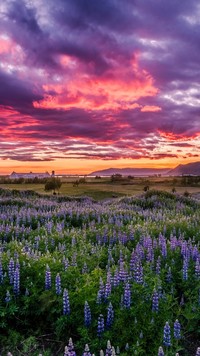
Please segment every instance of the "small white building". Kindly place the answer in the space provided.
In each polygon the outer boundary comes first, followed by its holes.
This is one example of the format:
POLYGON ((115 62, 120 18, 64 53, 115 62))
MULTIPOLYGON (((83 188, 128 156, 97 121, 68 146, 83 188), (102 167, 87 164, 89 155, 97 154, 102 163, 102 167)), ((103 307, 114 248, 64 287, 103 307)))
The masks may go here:
POLYGON ((29 179, 40 178, 48 178, 52 176, 47 172, 43 173, 35 173, 31 172, 27 173, 17 173, 13 171, 10 175, 9 178, 12 179, 16 179, 23 178, 27 179, 31 178, 29 179))

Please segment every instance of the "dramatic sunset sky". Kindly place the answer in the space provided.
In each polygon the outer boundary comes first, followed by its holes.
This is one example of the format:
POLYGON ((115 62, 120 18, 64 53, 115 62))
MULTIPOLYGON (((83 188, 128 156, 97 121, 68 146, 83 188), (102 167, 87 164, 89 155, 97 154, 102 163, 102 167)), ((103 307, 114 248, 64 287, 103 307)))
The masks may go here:
POLYGON ((200 2, 195 0, 28 0, 0 0, 0 174, 32 171, 38 172, 55 169, 56 173, 88 173, 95 170, 113 167, 174 167, 180 163, 199 161, 200 143, 200 2))

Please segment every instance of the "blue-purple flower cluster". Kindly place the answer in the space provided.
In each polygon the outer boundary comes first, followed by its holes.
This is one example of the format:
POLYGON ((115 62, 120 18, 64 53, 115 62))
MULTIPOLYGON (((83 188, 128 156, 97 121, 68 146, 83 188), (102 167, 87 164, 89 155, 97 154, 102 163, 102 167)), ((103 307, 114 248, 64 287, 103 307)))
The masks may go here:
MULTIPOLYGON (((0 290, 2 297, 1 306, 6 312, 5 325, 10 324, 9 313, 15 315, 15 322, 20 328, 20 317, 27 314, 26 305, 31 305, 36 295, 38 308, 42 316, 55 317, 52 333, 61 333, 65 330, 83 338, 84 343, 96 337, 94 344, 102 341, 105 335, 111 335, 111 341, 116 334, 120 336, 119 325, 122 325, 123 340, 127 339, 130 352, 141 353, 147 351, 147 342, 151 338, 154 352, 158 352, 159 343, 163 338, 163 343, 159 350, 160 356, 168 349, 175 351, 176 345, 183 345, 183 334, 188 332, 184 316, 189 312, 193 320, 192 327, 195 334, 197 324, 195 315, 199 314, 200 300, 200 253, 199 248, 200 214, 199 204, 191 199, 188 204, 182 197, 160 198, 157 193, 148 197, 130 198, 99 203, 88 199, 68 200, 63 197, 20 197, 10 203, 10 198, 5 196, 0 207, 0 290), (145 327, 142 326, 145 318, 145 327)), ((90 355, 89 345, 85 345, 84 356, 90 355)), ((74 352, 68 344, 66 348, 66 356, 74 352)), ((46 329, 51 328, 44 318, 42 322, 46 329)), ((112 349, 109 345, 106 352, 108 356, 112 349)))

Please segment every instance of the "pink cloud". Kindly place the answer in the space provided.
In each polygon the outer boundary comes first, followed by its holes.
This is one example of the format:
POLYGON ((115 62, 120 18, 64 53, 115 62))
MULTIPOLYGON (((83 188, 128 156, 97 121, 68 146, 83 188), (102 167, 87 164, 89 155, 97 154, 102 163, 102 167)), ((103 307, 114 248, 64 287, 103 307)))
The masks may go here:
MULTIPOLYGON (((86 75, 85 66, 78 61, 68 56, 61 57, 61 64, 67 68, 67 75, 63 77, 61 83, 47 83, 42 86, 45 92, 43 100, 33 102, 34 108, 44 108, 69 109, 73 107, 89 110, 122 110, 140 108, 140 104, 137 102, 140 98, 156 96, 158 92, 158 90, 155 85, 153 77, 146 71, 141 69, 139 65, 138 55, 132 60, 129 67, 123 66, 119 63, 113 60, 112 69, 108 69, 101 77, 86 75), (52 92, 54 94, 48 94, 52 92)), ((157 111, 159 107, 149 107, 149 111, 157 111)))
POLYGON ((161 107, 157 106, 150 106, 147 105, 141 108, 141 112, 157 112, 162 110, 161 107))

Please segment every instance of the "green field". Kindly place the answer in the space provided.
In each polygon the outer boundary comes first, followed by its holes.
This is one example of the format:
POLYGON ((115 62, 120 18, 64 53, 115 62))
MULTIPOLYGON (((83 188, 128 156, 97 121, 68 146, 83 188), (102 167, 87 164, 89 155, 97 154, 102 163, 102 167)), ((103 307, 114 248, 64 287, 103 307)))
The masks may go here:
MULTIPOLYGON (((29 356, 76 356, 107 355, 111 354, 108 339, 118 352, 111 355, 129 356, 138 355, 159 356, 197 356, 200 337, 199 321, 200 309, 200 266, 199 262, 200 216, 200 202, 193 198, 151 189, 157 185, 153 182, 149 191, 139 196, 97 201, 83 197, 72 198, 55 195, 40 195, 22 191, 0 189, 0 249, 1 253, 0 266, 0 355, 29 356), (89 344, 90 351, 88 354, 85 344, 89 344), (67 353, 67 343, 71 351, 67 353)), ((70 183, 63 183, 62 190, 93 193, 100 198, 103 191, 108 197, 109 188, 131 193, 137 188, 142 190, 143 184, 124 185, 93 181, 76 188, 70 183)), ((25 188, 34 188, 44 190, 42 186, 33 186, 27 184, 25 188)), ((160 189, 165 186, 160 183, 160 189)), ((24 188, 24 184, 17 187, 24 188)))
MULTIPOLYGON (((59 192, 60 195, 79 196, 88 196, 98 200, 115 197, 130 196, 140 194, 144 191, 144 187, 148 185, 150 190, 162 190, 166 191, 171 192, 173 187, 175 187, 177 193, 182 194, 187 191, 192 195, 200 194, 200 185, 193 186, 187 185, 181 185, 181 178, 165 178, 155 177, 141 178, 137 178, 130 180, 125 179, 119 182, 111 182, 110 178, 103 178, 99 179, 91 178, 86 177, 86 183, 82 183, 74 187, 73 184, 76 179, 74 178, 63 178, 61 188, 59 192)), ((28 190, 32 190, 38 193, 51 195, 53 192, 45 192, 44 188, 44 184, 39 183, 35 184, 26 183, 18 184, 13 183, 11 184, 0 184, 0 187, 5 189, 28 190)))

